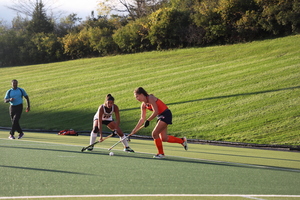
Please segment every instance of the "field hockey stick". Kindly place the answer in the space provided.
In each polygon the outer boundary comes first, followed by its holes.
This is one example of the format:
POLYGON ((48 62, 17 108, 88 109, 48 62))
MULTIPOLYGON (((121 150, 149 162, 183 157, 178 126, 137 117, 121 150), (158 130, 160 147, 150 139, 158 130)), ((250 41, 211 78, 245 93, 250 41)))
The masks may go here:
MULTIPOLYGON (((82 152, 89 148, 94 146, 96 144, 100 142, 101 141, 97 141, 92 144, 86 147, 83 147, 81 151, 82 152)), ((107 139, 117 134, 113 133, 108 136, 104 138, 103 138, 101 142, 102 142, 107 139)))
POLYGON ((134 134, 140 130, 144 127, 144 125, 142 126, 139 128, 137 128, 139 129, 134 132, 128 135, 117 142, 108 149, 108 151, 109 151, 116 146, 121 142, 123 141, 134 134))

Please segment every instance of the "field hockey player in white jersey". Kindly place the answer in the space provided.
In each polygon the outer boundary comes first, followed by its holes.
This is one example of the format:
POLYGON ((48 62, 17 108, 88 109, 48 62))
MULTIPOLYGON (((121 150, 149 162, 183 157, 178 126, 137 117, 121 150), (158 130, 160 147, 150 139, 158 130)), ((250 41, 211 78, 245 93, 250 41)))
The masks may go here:
MULTIPOLYGON (((94 114, 93 129, 90 135, 90 144, 92 144, 96 141, 98 132, 100 135, 99 142, 102 142, 103 138, 102 133, 102 125, 106 125, 110 130, 115 131, 115 132, 120 138, 121 139, 124 146, 124 151, 127 152, 135 152, 129 147, 127 139, 123 139, 126 137, 122 131, 119 126, 120 124, 120 117, 118 105, 114 104, 114 97, 110 94, 108 94, 105 99, 104 104, 100 105, 95 115, 94 114), (115 114, 116 120, 115 122, 112 116, 114 114, 115 114)), ((86 150, 90 151, 93 150, 93 147, 91 147, 86 150)))

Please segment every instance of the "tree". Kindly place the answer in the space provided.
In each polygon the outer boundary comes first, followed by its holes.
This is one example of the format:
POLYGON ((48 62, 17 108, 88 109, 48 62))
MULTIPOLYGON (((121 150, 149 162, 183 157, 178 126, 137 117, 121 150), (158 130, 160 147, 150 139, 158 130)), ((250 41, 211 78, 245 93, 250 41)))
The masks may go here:
POLYGON ((41 32, 45 33, 49 33, 53 32, 54 28, 54 26, 50 18, 48 18, 44 9, 44 5, 42 2, 42 0, 39 1, 37 0, 35 7, 35 8, 32 14, 32 18, 28 25, 27 29, 29 33, 41 33, 41 32))
POLYGON ((117 48, 117 46, 114 42, 112 37, 113 31, 113 30, 107 27, 103 27, 103 28, 98 27, 92 28, 92 27, 88 29, 89 42, 94 51, 96 51, 100 54, 98 55, 107 55, 111 53, 115 53, 117 48))
POLYGON ((55 34, 51 33, 38 33, 34 35, 31 40, 36 47, 38 51, 38 57, 42 58, 41 62, 52 62, 61 60, 63 55, 63 50, 61 44, 55 34))
POLYGON ((220 0, 218 5, 216 9, 216 12, 220 14, 221 20, 225 28, 224 37, 225 42, 229 42, 230 43, 235 42, 239 42, 244 40, 245 39, 240 36, 240 34, 237 30, 241 24, 236 22, 241 22, 240 20, 244 17, 244 21, 246 17, 253 20, 255 15, 254 15, 256 10, 258 10, 258 8, 255 3, 254 0, 220 0), (251 11, 253 12, 248 12, 251 11))
POLYGON ((275 35, 287 35, 292 33, 296 33, 300 31, 300 1, 298 0, 255 0, 256 2, 262 9, 261 17, 259 23, 262 27, 265 30, 274 34, 275 35))
POLYGON ((149 16, 149 24, 148 22, 149 35, 148 37, 151 42, 151 44, 157 46, 157 49, 163 49, 181 47, 186 46, 185 35, 186 35, 186 31, 190 23, 189 20, 189 12, 184 11, 180 11, 174 8, 164 8, 156 11, 149 16))
POLYGON ((73 13, 65 17, 61 18, 59 23, 56 23, 55 25, 54 32, 60 37, 62 37, 67 34, 73 31, 77 31, 76 29, 79 23, 81 20, 81 18, 77 17, 77 14, 73 13))
POLYGON ((122 27, 115 31, 114 35, 113 33, 113 38, 114 42, 118 45, 122 52, 129 53, 142 52, 140 51, 152 50, 152 46, 148 38, 148 30, 146 26, 148 22, 147 18, 145 17, 146 18, 141 18, 137 20, 129 22, 127 25, 122 27))
MULTIPOLYGON (((25 15, 25 17, 32 17, 33 13, 34 8, 35 9, 37 2, 37 0, 9 0, 12 2, 12 6, 5 6, 18 14, 25 15)), ((44 9, 46 13, 51 14, 52 18, 55 18, 56 15, 60 15, 61 13, 61 11, 56 10, 57 6, 54 4, 58 1, 56 0, 44 0, 44 9)))
POLYGON ((26 31, 30 20, 28 18, 24 18, 19 15, 13 19, 12 22, 12 29, 16 31, 19 34, 24 34, 26 31))
POLYGON ((169 0, 100 0, 98 6, 98 11, 101 13, 106 13, 106 14, 110 12, 121 13, 125 13, 125 15, 128 15, 130 19, 135 20, 147 16, 153 12, 163 7, 169 0))
POLYGON ((64 51, 64 54, 71 58, 72 59, 84 58, 85 57, 94 56, 94 52, 93 48, 90 43, 89 36, 88 28, 86 27, 85 27, 78 33, 73 32, 69 33, 62 38, 62 43, 64 51))
POLYGON ((19 55, 20 57, 20 51, 18 47, 21 45, 22 45, 21 39, 20 38, 14 30, 8 29, 0 25, 0 66, 13 66, 19 64, 20 62, 19 55))

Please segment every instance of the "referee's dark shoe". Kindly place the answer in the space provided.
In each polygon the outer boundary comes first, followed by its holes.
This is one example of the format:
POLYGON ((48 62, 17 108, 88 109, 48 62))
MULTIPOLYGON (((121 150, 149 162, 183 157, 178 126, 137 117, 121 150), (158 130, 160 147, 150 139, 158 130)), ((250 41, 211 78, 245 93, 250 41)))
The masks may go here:
POLYGON ((19 134, 18 139, 21 139, 24 135, 23 131, 22 133, 19 134))

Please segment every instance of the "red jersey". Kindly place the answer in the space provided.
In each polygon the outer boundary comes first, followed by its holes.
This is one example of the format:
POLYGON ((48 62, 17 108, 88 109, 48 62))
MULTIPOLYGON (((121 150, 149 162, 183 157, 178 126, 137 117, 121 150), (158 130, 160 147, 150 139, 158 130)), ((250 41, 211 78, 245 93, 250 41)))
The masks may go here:
MULTIPOLYGON (((157 98, 156 102, 158 109, 158 115, 159 115, 165 111, 167 109, 168 109, 167 105, 163 103, 160 99, 157 98)), ((147 109, 151 111, 153 111, 153 109, 152 105, 148 104, 145 104, 146 108, 147 109)), ((148 97, 147 98, 148 100, 148 97)))

